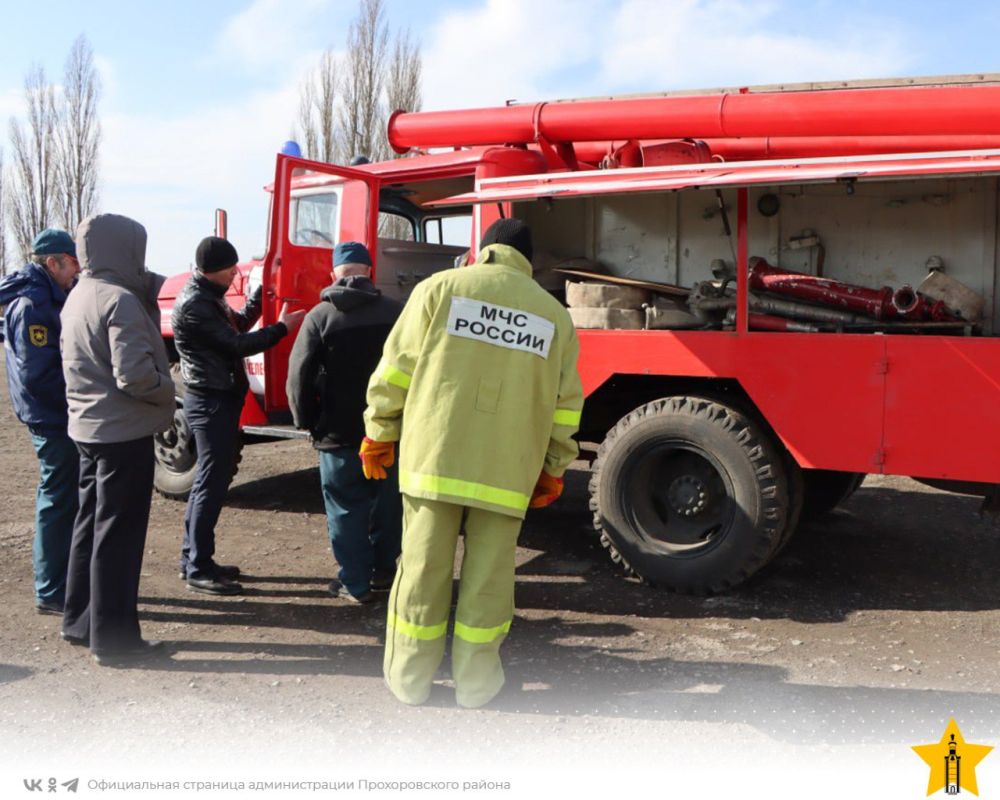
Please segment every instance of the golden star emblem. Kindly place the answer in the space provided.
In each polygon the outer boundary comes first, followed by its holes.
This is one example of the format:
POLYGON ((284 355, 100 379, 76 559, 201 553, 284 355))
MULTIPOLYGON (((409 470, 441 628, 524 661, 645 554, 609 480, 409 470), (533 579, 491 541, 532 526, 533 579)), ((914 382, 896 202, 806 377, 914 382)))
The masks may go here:
POLYGON ((966 743, 954 719, 951 718, 939 743, 914 746, 912 748, 930 768, 930 774, 927 793, 928 796, 947 787, 967 791, 979 796, 975 772, 975 768, 994 747, 990 746, 966 743))

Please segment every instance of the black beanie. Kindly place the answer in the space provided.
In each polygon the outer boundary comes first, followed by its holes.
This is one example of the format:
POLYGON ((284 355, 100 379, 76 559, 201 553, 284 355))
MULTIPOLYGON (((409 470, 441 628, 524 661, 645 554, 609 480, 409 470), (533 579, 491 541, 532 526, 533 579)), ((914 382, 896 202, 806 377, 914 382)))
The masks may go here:
POLYGON ((489 245, 501 244, 510 246, 517 250, 530 262, 533 256, 533 248, 531 232, 527 225, 519 219, 506 218, 495 221, 484 233, 480 242, 480 251, 489 245))
POLYGON ((195 260, 197 268, 204 273, 212 273, 234 266, 238 261, 238 255, 236 249, 228 240, 214 236, 210 236, 203 239, 197 247, 195 260))

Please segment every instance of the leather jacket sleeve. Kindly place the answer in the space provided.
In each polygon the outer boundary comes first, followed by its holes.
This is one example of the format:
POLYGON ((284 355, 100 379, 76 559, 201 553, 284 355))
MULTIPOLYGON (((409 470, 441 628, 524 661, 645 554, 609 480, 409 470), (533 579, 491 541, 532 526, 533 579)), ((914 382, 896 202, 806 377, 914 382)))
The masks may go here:
POLYGON ((184 321, 196 334, 201 346, 214 351, 227 358, 242 358, 259 353, 274 345, 287 334, 287 329, 283 323, 277 323, 252 332, 238 333, 220 311, 214 302, 206 298, 197 298, 191 302, 186 311, 184 321))
POLYGON ((258 286, 254 292, 246 301, 242 310, 234 313, 234 320, 240 332, 244 333, 250 330, 260 317, 262 309, 262 286, 258 286))
POLYGON ((174 308, 172 318, 175 346, 180 357, 183 380, 188 388, 206 390, 240 390, 247 384, 242 359, 263 351, 275 344, 287 334, 287 329, 282 322, 254 331, 240 332, 237 328, 246 320, 259 314, 259 296, 256 297, 257 312, 251 307, 251 316, 244 317, 228 308, 224 299, 213 295, 194 280, 185 285, 174 308))

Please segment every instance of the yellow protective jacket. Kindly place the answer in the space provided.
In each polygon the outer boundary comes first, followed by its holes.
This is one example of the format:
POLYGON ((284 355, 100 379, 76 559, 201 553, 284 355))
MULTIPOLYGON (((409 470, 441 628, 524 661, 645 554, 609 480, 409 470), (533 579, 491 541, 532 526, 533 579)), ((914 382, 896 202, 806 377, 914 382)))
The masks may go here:
POLYGON ((475 265, 434 274, 416 287, 387 340, 380 363, 367 386, 366 436, 377 441, 399 441, 400 490, 409 496, 456 503, 523 518, 541 469, 559 478, 579 451, 572 437, 579 425, 583 396, 577 365, 579 347, 575 329, 565 308, 532 279, 531 265, 517 250, 503 244, 483 248, 475 265))

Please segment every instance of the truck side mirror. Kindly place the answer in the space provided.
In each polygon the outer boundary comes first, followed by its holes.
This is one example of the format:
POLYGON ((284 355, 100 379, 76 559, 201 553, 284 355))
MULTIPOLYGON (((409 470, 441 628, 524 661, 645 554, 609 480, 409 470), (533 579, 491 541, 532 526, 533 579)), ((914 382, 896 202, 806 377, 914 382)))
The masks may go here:
POLYGON ((219 208, 215 209, 215 226, 214 235, 227 240, 228 220, 228 216, 226 210, 219 208))

